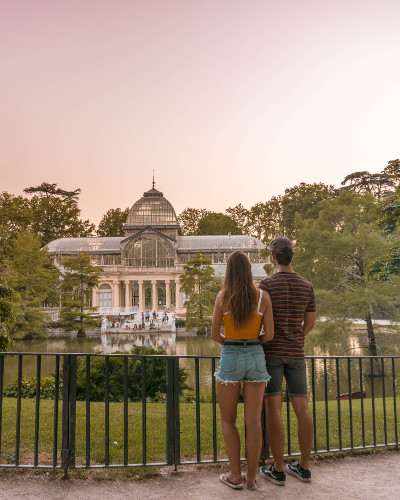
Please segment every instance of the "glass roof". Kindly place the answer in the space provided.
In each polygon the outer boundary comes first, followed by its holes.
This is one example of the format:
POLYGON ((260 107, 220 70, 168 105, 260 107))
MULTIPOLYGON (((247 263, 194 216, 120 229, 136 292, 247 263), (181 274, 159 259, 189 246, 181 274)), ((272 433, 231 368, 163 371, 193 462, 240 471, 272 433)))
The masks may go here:
POLYGON ((187 250, 200 250, 245 249, 262 249, 266 247, 256 238, 246 235, 219 235, 213 236, 182 236, 178 237, 177 246, 180 251, 187 250))
POLYGON ((123 237, 89 237, 85 238, 61 238, 53 241, 48 244, 47 247, 50 253, 56 253, 64 251, 67 252, 77 252, 86 251, 91 253, 94 252, 109 252, 111 251, 120 252, 121 248, 120 242, 125 238, 123 237))
POLYGON ((168 200, 164 198, 163 193, 154 188, 154 180, 153 182, 153 188, 143 194, 143 197, 133 205, 129 213, 126 221, 126 225, 133 226, 172 226, 170 225, 177 226, 178 222, 174 208, 168 200))

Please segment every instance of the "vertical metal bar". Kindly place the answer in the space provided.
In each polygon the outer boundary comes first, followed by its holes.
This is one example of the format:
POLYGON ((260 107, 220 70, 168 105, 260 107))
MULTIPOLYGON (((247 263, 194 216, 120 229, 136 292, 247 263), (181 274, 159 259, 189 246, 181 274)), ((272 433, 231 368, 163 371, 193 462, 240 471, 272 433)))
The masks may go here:
POLYGON ((175 433, 175 462, 174 460, 175 469, 178 464, 180 464, 180 421, 179 398, 180 389, 179 380, 179 358, 174 356, 174 413, 175 419, 174 417, 175 433))
POLYGON ((4 386, 3 388, 4 372, 4 355, 0 355, 0 457, 1 455, 1 448, 2 444, 1 440, 2 436, 2 424, 3 404, 3 392, 4 386))
POLYGON ((288 455, 291 455, 291 435, 290 414, 290 395, 286 384, 286 404, 287 424, 287 439, 288 455))
POLYGON ((109 356, 106 356, 105 359, 105 466, 109 466, 109 356))
POLYGON ((324 369, 324 388, 325 410, 325 415, 326 437, 326 448, 328 452, 330 448, 329 437, 329 416, 328 395, 328 387, 327 370, 327 366, 326 359, 325 357, 323 361, 324 369))
POLYGON ((336 372, 337 392, 337 403, 338 423, 338 429, 339 445, 339 449, 342 449, 342 443, 341 422, 341 417, 340 396, 340 384, 339 363, 339 358, 336 358, 336 372))
POLYGON ((38 453, 39 431, 39 423, 40 401, 40 389, 41 367, 41 356, 37 354, 36 384, 35 419, 34 443, 34 466, 37 467, 38 465, 38 453))
POLYGON ((197 462, 201 462, 201 452, 200 429, 200 399, 199 368, 199 358, 195 358, 195 380, 196 402, 196 425, 197 447, 197 462))
POLYGON ((382 390, 382 402, 383 406, 384 426, 384 430, 385 444, 389 443, 388 442, 387 435, 387 421, 386 404, 385 383, 384 361, 384 360, 383 356, 381 359, 381 370, 382 390))
POLYGON ((375 410, 375 399, 374 378, 374 371, 373 358, 370 358, 370 367, 371 383, 371 387, 372 407, 373 427, 373 443, 375 447, 376 445, 376 431, 375 410))
POLYGON ((59 376, 60 360, 60 356, 56 354, 55 363, 55 386, 54 409, 53 432, 53 467, 57 467, 57 458, 58 436, 58 422, 59 400, 59 376))
POLYGON ((317 452, 317 432, 316 411, 316 403, 315 398, 316 400, 315 391, 315 359, 313 358, 311 359, 312 373, 312 396, 313 418, 313 422, 314 444, 314 451, 317 452))
POLYGON ((216 414, 216 400, 215 375, 215 358, 211 358, 212 370, 212 412, 213 434, 213 460, 217 462, 217 437, 216 414))
POLYGON ((146 363, 147 359, 146 356, 141 358, 142 362, 142 464, 147 464, 147 438, 146 419, 147 421, 146 412, 146 381, 146 363))
POLYGON ((69 399, 70 422, 69 441, 69 467, 75 467, 75 449, 76 427, 76 382, 77 360, 77 355, 71 355, 70 364, 70 383, 69 392, 70 390, 69 399))
POLYGON ((174 413, 173 390, 173 357, 167 357, 166 376, 167 385, 166 402, 166 443, 167 465, 174 465, 174 413))
POLYGON ((362 432, 362 445, 364 449, 365 447, 365 429, 364 410, 364 403, 363 398, 364 400, 363 393, 364 393, 363 388, 363 382, 362 363, 362 359, 360 356, 359 361, 359 370, 360 384, 361 404, 361 412, 362 432))
POLYGON ((268 433, 267 435, 266 424, 266 416, 265 401, 265 397, 263 397, 263 401, 261 417, 262 439, 261 461, 263 466, 265 465, 265 460, 269 454, 268 433))
POLYGON ((128 360, 127 356, 124 356, 123 365, 123 375, 124 397, 124 466, 128 465, 128 360))
POLYGON ((396 386, 395 365, 395 361, 393 356, 392 359, 392 370, 393 394, 394 414, 394 421, 395 437, 395 441, 397 445, 399 443, 398 436, 397 412, 396 403, 396 386))
POLYGON ((91 439, 90 424, 90 360, 90 356, 86 356, 86 392, 85 396, 86 408, 86 413, 85 417, 86 421, 86 445, 85 449, 86 453, 86 467, 90 466, 91 439))
POLYGON ((70 370, 70 355, 63 355, 63 394, 62 417, 62 441, 61 464, 62 468, 67 469, 69 464, 69 396, 70 388, 69 390, 70 370))
POLYGON ((20 443, 20 434, 21 412, 21 394, 22 372, 22 361, 23 355, 18 355, 18 371, 17 394, 17 403, 16 426, 16 435, 15 458, 15 465, 17 466, 19 465, 20 443))
POLYGON ((351 373, 351 369, 350 358, 347 359, 348 376, 348 380, 349 400, 349 418, 350 434, 350 438, 351 448, 355 447, 354 446, 353 433, 353 422, 352 401, 352 388, 351 373))

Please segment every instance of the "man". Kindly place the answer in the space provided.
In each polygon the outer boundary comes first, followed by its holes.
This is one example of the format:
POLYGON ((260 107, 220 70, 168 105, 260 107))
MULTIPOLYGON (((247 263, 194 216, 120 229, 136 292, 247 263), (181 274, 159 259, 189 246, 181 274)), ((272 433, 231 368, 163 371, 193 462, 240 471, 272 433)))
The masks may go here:
POLYGON ((259 468, 261 476, 278 485, 285 486, 286 472, 305 482, 311 482, 311 473, 309 469, 313 435, 313 427, 308 405, 306 370, 304 351, 304 339, 314 326, 316 311, 314 291, 311 283, 293 271, 291 264, 294 252, 292 243, 287 237, 277 237, 269 247, 276 270, 275 274, 261 281, 260 288, 268 292, 271 298, 274 318, 274 339, 264 344, 267 368, 272 380, 267 384, 265 397, 267 426, 270 445, 274 461, 271 466, 259 468), (282 381, 284 375, 285 377, 290 399, 298 421, 298 436, 301 454, 299 462, 284 466, 284 434, 282 418, 282 381))

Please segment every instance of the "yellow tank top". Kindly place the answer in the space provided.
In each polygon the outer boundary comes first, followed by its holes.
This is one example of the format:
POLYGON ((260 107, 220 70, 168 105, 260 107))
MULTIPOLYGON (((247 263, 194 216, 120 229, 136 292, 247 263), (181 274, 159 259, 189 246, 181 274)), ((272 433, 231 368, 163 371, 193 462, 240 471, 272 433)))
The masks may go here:
POLYGON ((226 339, 243 340, 250 339, 254 339, 258 337, 260 332, 263 314, 259 312, 262 296, 262 290, 260 290, 260 294, 259 299, 257 310, 256 312, 250 315, 248 321, 244 325, 239 328, 234 325, 233 318, 229 312, 224 313, 224 334, 226 339))

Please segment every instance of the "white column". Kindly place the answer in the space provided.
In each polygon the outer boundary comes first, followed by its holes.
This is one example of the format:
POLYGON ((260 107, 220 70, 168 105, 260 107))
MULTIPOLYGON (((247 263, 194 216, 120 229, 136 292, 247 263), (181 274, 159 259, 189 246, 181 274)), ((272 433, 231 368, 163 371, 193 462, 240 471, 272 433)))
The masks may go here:
POLYGON ((96 287, 92 289, 92 303, 93 307, 98 307, 99 305, 99 289, 96 287))
POLYGON ((144 311, 145 307, 143 297, 143 281, 141 280, 138 281, 139 293, 139 311, 144 311))
POLYGON ((180 282, 178 278, 176 281, 175 279, 176 287, 176 310, 182 309, 181 308, 181 301, 180 286, 180 282))
POLYGON ((130 282, 131 281, 128 280, 124 281, 125 285, 125 310, 127 311, 130 306, 130 282))
POLYGON ((166 290, 166 304, 165 304, 168 309, 170 309, 171 305, 170 294, 170 280, 165 280, 166 290))
POLYGON ((119 281, 115 280, 114 279, 113 284, 112 301, 113 307, 118 307, 120 306, 119 293, 119 281))
POLYGON ((157 297, 157 283, 156 279, 151 281, 152 285, 152 309, 153 311, 157 311, 158 310, 157 297))

